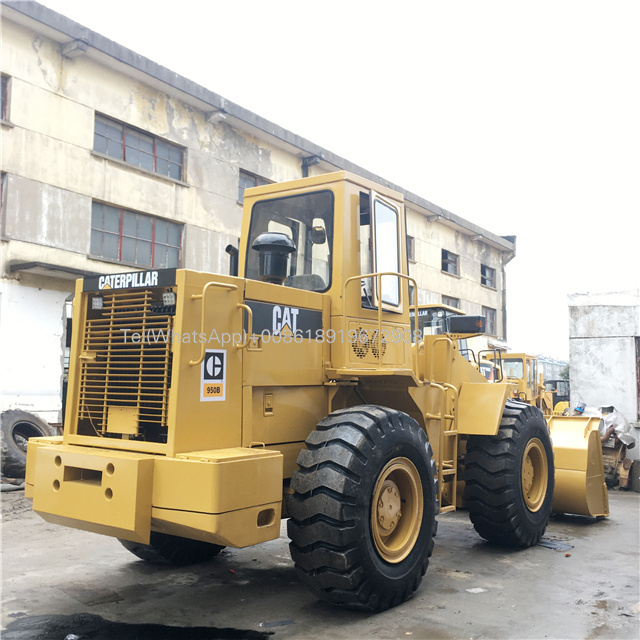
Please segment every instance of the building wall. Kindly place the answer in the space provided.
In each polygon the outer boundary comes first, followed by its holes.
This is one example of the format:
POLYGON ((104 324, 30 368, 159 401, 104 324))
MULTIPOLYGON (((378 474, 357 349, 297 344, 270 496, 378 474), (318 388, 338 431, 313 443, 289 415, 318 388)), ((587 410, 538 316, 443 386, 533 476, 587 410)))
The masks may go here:
MULTIPOLYGON (((581 400, 594 407, 612 405, 622 413, 629 422, 635 424, 638 444, 640 449, 640 410, 638 370, 638 353, 640 338, 640 292, 631 292, 596 294, 574 294, 569 296, 571 397, 572 404, 581 400)), ((635 448, 633 457, 639 457, 635 448)))
POLYGON ((407 233, 414 238, 415 261, 409 264, 410 275, 416 279, 418 286, 418 304, 433 304, 442 303, 444 296, 460 299, 460 309, 470 315, 482 315, 483 306, 495 309, 497 323, 495 336, 505 338, 505 328, 502 315, 504 282, 503 263, 510 258, 503 252, 491 247, 480 239, 476 240, 441 221, 429 220, 430 216, 407 207, 407 233), (443 248, 459 256, 459 275, 452 275, 442 270, 442 252, 443 248), (481 264, 494 269, 496 274, 495 289, 481 285, 481 264))
MULTIPOLYGON (((303 177, 302 158, 313 156, 319 161, 308 169, 310 176, 343 168, 395 187, 327 151, 162 68, 37 4, 3 4, 1 71, 10 78, 9 111, 1 125, 3 189, 0 228, 2 318, 2 361, 7 363, 4 380, 11 380, 1 409, 20 402, 52 421, 59 421, 64 302, 74 291, 74 278, 83 273, 112 273, 132 270, 133 266, 91 256, 91 211, 95 201, 183 224, 181 267, 227 274, 230 257, 223 251, 228 244, 238 245, 243 207, 237 198, 241 169, 272 183, 303 177), (94 125, 98 113, 185 148, 185 162, 182 180, 160 176, 94 151, 94 125), (63 45, 73 41, 72 31, 90 43, 88 52, 71 58, 61 54, 63 45), (23 365, 45 359, 47 366, 23 365)), ((406 192, 408 233, 415 237, 416 261, 410 265, 410 274, 417 279, 419 301, 441 303, 443 294, 458 298, 463 312, 481 314, 484 306, 496 310, 496 336, 504 336, 504 263, 514 256, 514 244, 406 192), (442 273, 441 249, 460 255, 459 277, 442 273), (480 285, 480 263, 496 268, 496 289, 480 285)))

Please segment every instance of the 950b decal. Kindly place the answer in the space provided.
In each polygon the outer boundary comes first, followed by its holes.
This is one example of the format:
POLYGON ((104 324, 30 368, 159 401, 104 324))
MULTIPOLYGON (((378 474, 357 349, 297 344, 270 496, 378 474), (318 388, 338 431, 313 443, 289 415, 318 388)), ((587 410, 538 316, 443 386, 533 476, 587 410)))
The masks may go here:
POLYGON ((224 401, 226 396, 226 350, 206 350, 204 359, 201 365, 201 401, 224 401))

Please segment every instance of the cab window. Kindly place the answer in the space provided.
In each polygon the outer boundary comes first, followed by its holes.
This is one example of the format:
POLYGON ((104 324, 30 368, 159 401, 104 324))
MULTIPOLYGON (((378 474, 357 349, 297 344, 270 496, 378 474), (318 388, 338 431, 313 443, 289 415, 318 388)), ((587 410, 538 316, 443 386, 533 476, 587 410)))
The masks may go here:
POLYGON ((327 290, 331 286, 334 207, 334 197, 331 191, 319 191, 270 200, 259 201, 253 206, 247 252, 246 277, 255 280, 259 279, 259 256, 257 251, 251 249, 252 244, 259 235, 266 232, 276 232, 283 233, 291 239, 296 247, 289 257, 287 276, 283 286, 321 292, 327 290))
MULTIPOLYGON (((373 273, 399 273, 401 269, 399 243, 399 212, 396 207, 386 202, 373 192, 367 193, 362 192, 360 196, 359 216, 360 220, 360 265, 362 274, 373 273)), ((400 278, 388 275, 381 278, 380 292, 378 289, 378 282, 376 278, 362 278, 362 303, 364 308, 377 308, 379 299, 383 308, 394 311, 399 311, 401 306, 400 278)))

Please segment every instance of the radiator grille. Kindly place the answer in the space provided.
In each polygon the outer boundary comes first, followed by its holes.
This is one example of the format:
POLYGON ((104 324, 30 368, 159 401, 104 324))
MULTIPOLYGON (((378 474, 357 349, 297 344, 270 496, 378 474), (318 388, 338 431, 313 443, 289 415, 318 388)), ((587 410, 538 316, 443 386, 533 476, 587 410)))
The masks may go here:
POLYGON ((167 421, 168 399, 171 374, 171 351, 172 311, 161 305, 163 289, 102 291, 103 307, 101 312, 90 311, 85 327, 81 360, 78 433, 164 443, 167 439, 167 421), (113 413, 128 414, 128 425, 123 427, 114 420, 109 421, 109 410, 114 407, 113 413))

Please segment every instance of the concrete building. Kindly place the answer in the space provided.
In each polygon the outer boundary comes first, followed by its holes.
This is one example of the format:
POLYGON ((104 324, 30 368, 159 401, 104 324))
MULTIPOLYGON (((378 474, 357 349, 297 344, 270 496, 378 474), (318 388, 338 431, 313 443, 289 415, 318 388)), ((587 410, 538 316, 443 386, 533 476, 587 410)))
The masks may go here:
MULTIPOLYGON (((640 291, 633 291, 596 294, 573 294, 569 296, 571 400, 572 404, 581 401, 595 407, 614 405, 636 429, 636 441, 640 444, 640 291)), ((632 458, 638 458, 638 446, 627 454, 632 458)))
POLYGON ((568 361, 560 360, 543 355, 537 355, 539 372, 543 374, 545 380, 559 379, 562 378, 561 372, 568 365, 568 361))
POLYGON ((418 281, 418 301, 453 304, 468 313, 486 315, 489 334, 504 339, 506 331, 505 264, 515 256, 515 237, 500 237, 304 139, 35 2, 2 1, 2 13, 2 181, 0 242, 2 287, 0 295, 3 410, 17 406, 38 413, 51 422, 59 422, 66 323, 75 278, 88 274, 108 274, 152 267, 179 267, 212 272, 228 273, 226 245, 239 243, 244 187, 269 182, 277 182, 343 169, 359 174, 397 190, 405 195, 411 275, 418 281))

